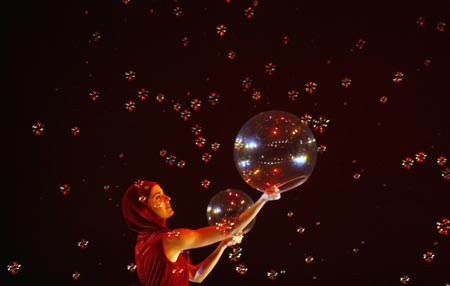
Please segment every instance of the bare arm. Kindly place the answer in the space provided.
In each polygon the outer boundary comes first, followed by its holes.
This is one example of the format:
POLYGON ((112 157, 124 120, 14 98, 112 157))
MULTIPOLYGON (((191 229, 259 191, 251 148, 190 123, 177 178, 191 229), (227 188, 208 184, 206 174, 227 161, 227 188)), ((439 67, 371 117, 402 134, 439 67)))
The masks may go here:
POLYGON ((280 195, 277 189, 266 192, 249 208, 241 214, 233 225, 231 225, 229 229, 221 229, 216 226, 211 226, 200 228, 195 230, 187 229, 177 229, 171 234, 166 236, 163 240, 163 244, 166 255, 171 261, 175 261, 179 254, 183 250, 192 249, 207 246, 234 236, 241 232, 256 216, 265 204, 266 202, 279 199, 280 195))
POLYGON ((191 282, 200 283, 208 276, 218 262, 223 253, 228 246, 233 245, 240 243, 242 239, 242 235, 237 235, 231 238, 228 238, 220 242, 220 243, 209 256, 197 265, 190 265, 189 272, 189 278, 191 282))

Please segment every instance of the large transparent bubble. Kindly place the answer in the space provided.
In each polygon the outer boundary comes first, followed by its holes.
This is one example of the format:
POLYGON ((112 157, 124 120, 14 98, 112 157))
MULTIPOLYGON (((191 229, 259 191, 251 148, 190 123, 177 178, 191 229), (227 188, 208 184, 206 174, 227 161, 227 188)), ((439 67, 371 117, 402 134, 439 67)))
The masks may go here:
MULTIPOLYGON (((229 226, 235 222, 239 215, 252 206, 254 203, 252 199, 248 194, 241 190, 237 189, 233 189, 229 188, 218 192, 211 198, 209 203, 207 207, 207 212, 206 212, 208 224, 217 226, 219 230, 221 228, 229 226)), ((253 227, 256 221, 256 217, 244 228, 243 233, 244 234, 250 231, 253 227)))
POLYGON ((277 186, 282 193, 297 187, 306 182, 314 169, 317 157, 317 149, 315 137, 311 130, 301 119, 294 115, 284 111, 272 110, 259 113, 248 120, 241 128, 236 137, 234 147, 234 161, 239 173, 246 183, 255 189, 263 192, 273 186, 277 186))

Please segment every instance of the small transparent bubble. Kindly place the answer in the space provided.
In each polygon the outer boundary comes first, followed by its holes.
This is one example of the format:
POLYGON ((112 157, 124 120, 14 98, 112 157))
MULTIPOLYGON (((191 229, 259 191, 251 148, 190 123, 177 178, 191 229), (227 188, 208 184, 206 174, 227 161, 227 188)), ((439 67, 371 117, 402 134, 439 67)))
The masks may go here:
POLYGON ((171 232, 167 232, 167 238, 172 240, 174 239, 178 239, 180 235, 180 232, 178 231, 169 231, 171 232))
POLYGON ((196 98, 195 98, 191 100, 190 105, 192 109, 196 111, 200 109, 202 102, 200 99, 196 98))
POLYGON ((363 39, 361 38, 359 39, 358 39, 355 45, 357 49, 361 50, 365 47, 366 43, 367 42, 363 39))
POLYGON ((245 265, 244 263, 239 263, 235 268, 236 272, 242 275, 245 275, 247 273, 248 269, 245 265))
POLYGON ((402 275, 400 278, 400 280, 401 284, 405 285, 409 283, 410 279, 411 278, 407 275, 402 275))
POLYGON ((318 85, 316 82, 311 81, 305 84, 305 92, 310 94, 314 94, 312 93, 316 92, 318 85))
POLYGON ((326 151, 327 147, 326 146, 321 144, 321 145, 318 146, 317 151, 318 153, 322 154, 326 151))
POLYGON ((165 97, 166 96, 162 93, 158 93, 156 96, 156 98, 155 98, 157 102, 162 103, 164 101, 165 97))
POLYGON ((172 166, 176 165, 177 160, 176 156, 172 154, 168 154, 165 159, 165 163, 170 166, 172 166))
POLYGON ((288 93, 288 98, 290 101, 294 101, 298 99, 299 95, 299 94, 298 90, 292 89, 293 90, 289 90, 288 93))
POLYGON ((388 98, 388 97, 385 96, 381 96, 379 101, 381 102, 379 103, 385 104, 387 102, 388 98))
POLYGON ((308 114, 305 114, 300 117, 302 123, 308 126, 309 126, 309 125, 312 121, 313 120, 312 116, 308 114))
POLYGON ((302 226, 301 226, 297 228, 296 232, 299 234, 304 234, 304 233, 306 230, 306 228, 302 226))
POLYGON ((257 101, 261 99, 262 94, 261 92, 257 90, 253 90, 252 95, 252 99, 255 101, 257 101))
POLYGON ((195 138, 195 144, 198 148, 202 148, 204 147, 206 143, 206 139, 202 136, 199 136, 195 138))
POLYGON ((180 114, 181 119, 183 119, 185 121, 189 120, 189 119, 191 116, 192 112, 190 110, 186 109, 185 109, 181 111, 180 114))
POLYGON ((100 93, 98 91, 94 90, 89 92, 89 97, 90 101, 95 102, 99 100, 100 93))
POLYGON ((81 240, 77 242, 77 247, 81 249, 86 249, 89 243, 89 241, 85 239, 81 239, 81 240))
POLYGON ((448 235, 450 231, 450 219, 445 217, 444 217, 440 219, 442 220, 436 222, 436 229, 437 229, 439 234, 446 235, 448 235))
POLYGON ((227 30, 227 27, 223 24, 221 24, 217 26, 216 29, 217 34, 221 37, 222 37, 226 34, 227 30))
POLYGON ((99 42, 101 38, 101 36, 100 32, 96 31, 96 32, 91 33, 89 39, 88 38, 88 43, 91 44, 99 42))
POLYGON ((284 45, 290 44, 289 43, 290 39, 289 36, 285 35, 284 37, 283 35, 282 42, 284 45))
POLYGON ((321 135, 328 127, 328 123, 329 125, 330 120, 323 116, 319 116, 319 118, 315 119, 312 120, 312 126, 313 130, 319 132, 321 135))
POLYGON ((182 14, 182 8, 179 6, 175 6, 177 7, 173 8, 173 13, 176 17, 180 17, 182 14))
POLYGON ((439 166, 444 166, 446 164, 447 160, 447 158, 443 156, 439 156, 437 159, 437 161, 436 161, 439 166))
POLYGON ((406 158, 402 160, 402 167, 407 170, 410 170, 412 167, 414 163, 414 160, 410 157, 406 157, 406 158))
POLYGON ((211 150, 216 151, 218 151, 220 147, 220 143, 218 142, 213 142, 211 145, 211 150))
POLYGON ((106 186, 105 184, 103 188, 105 191, 109 191, 110 189, 110 185, 106 184, 106 186))
POLYGON ((186 164, 187 163, 183 160, 179 160, 177 164, 177 167, 181 169, 184 168, 185 168, 186 164))
POLYGON ((253 81, 250 77, 245 77, 242 81, 242 86, 244 89, 245 90, 249 89, 252 85, 253 81))
POLYGON ((214 106, 218 104, 220 97, 220 95, 218 93, 212 92, 208 95, 208 103, 212 106, 214 106))
POLYGON ((422 256, 424 261, 428 263, 432 262, 435 256, 433 252, 432 251, 429 251, 425 252, 422 256))
POLYGON ((438 22, 436 26, 436 30, 439 32, 444 32, 446 28, 446 23, 442 21, 441 21, 439 22, 438 22))
POLYGON ((211 160, 212 159, 212 155, 210 153, 206 152, 202 154, 201 158, 204 163, 209 163, 211 160))
POLYGON ((126 71, 125 74, 124 72, 126 80, 131 81, 135 80, 136 76, 136 72, 132 70, 128 70, 130 71, 126 71))
POLYGON ((425 160, 427 156, 428 155, 423 152, 417 152, 419 153, 415 154, 415 161, 419 163, 423 163, 425 160))
POLYGON ((45 130, 45 125, 40 122, 36 122, 36 123, 32 125, 32 132, 36 135, 38 136, 43 134, 45 130))
POLYGON ((80 134, 80 128, 77 126, 73 126, 75 127, 72 127, 70 131, 73 136, 76 136, 80 134))
POLYGON ((202 127, 198 124, 194 124, 191 128, 191 132, 196 136, 199 136, 200 135, 202 131, 202 127))
POLYGON ((416 22, 419 27, 423 27, 425 23, 425 18, 422 16, 420 16, 418 17, 416 22))
POLYGON ((278 272, 274 269, 270 269, 267 273, 267 278, 271 280, 275 280, 277 278, 278 274, 278 272))
POLYGON ((190 42, 189 38, 187 36, 183 36, 185 37, 182 37, 181 42, 182 46, 185 47, 189 46, 190 42))
POLYGON ((309 255, 308 254, 305 258, 305 262, 309 264, 313 262, 314 258, 313 256, 309 255))
POLYGON ((136 264, 134 262, 130 262, 126 267, 129 272, 135 272, 137 268, 136 264))
POLYGON ((128 100, 130 101, 125 102, 125 109, 129 112, 131 112, 135 110, 136 109, 136 105, 135 101, 132 100, 128 100))
POLYGON ((79 280, 81 275, 79 272, 75 272, 73 273, 72 274, 72 279, 75 280, 79 280))
POLYGON ((173 104, 173 109, 174 111, 179 112, 181 110, 182 106, 182 104, 178 102, 177 102, 173 104))
POLYGON ((361 174, 359 173, 355 173, 353 176, 354 180, 359 180, 361 176, 361 174))
POLYGON ((22 267, 22 265, 17 261, 11 261, 7 266, 7 271, 12 275, 16 275, 21 271, 22 267))
POLYGON ((160 150, 159 154, 162 158, 163 157, 167 156, 168 152, 166 149, 161 149, 163 150, 160 150))
POLYGON ((349 77, 345 77, 345 78, 340 81, 342 82, 340 82, 342 87, 346 88, 350 87, 350 86, 352 82, 350 78, 349 77))
POLYGON ((265 73, 268 75, 273 75, 276 70, 276 65, 272 62, 267 63, 264 67, 265 69, 265 73))
POLYGON ((235 59, 237 54, 236 51, 232 50, 228 52, 227 57, 229 60, 233 60, 235 59))
POLYGON ((173 268, 171 272, 173 273, 171 274, 178 275, 179 275, 183 273, 184 271, 185 270, 181 267, 177 266, 173 268))
POLYGON ((231 249, 232 250, 228 253, 228 257, 230 261, 235 262, 239 261, 241 259, 242 255, 242 248, 240 246, 234 245, 230 247, 231 249))
POLYGON ((287 214, 287 217, 291 218, 292 216, 293 218, 294 213, 291 211, 290 210, 287 214))
POLYGON ((394 74, 393 79, 392 79, 394 83, 398 83, 397 84, 402 82, 404 77, 404 74, 401 72, 397 72, 395 73, 394 74))
POLYGON ((441 177, 445 180, 450 180, 450 168, 448 167, 442 170, 441 171, 441 177))
POLYGON ((201 186, 205 189, 206 189, 210 187, 211 181, 207 179, 205 179, 201 181, 201 186))
POLYGON ((250 6, 244 9, 244 14, 247 19, 249 19, 253 18, 255 12, 255 8, 252 6, 250 6))
POLYGON ((356 247, 352 249, 352 252, 356 254, 357 253, 359 252, 359 248, 356 248, 356 247))
POLYGON ((147 100, 147 99, 149 96, 149 91, 147 89, 143 88, 142 88, 137 91, 137 95, 139 100, 143 101, 147 100))
POLYGON ((61 184, 59 187, 60 192, 64 195, 68 195, 70 193, 71 189, 70 185, 66 184, 61 184))

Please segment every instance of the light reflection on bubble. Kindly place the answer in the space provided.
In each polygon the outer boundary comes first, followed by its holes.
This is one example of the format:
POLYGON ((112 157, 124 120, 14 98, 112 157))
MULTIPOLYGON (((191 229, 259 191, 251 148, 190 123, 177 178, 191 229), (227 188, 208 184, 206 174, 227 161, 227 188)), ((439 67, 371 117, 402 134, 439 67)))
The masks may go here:
POLYGON ((298 227, 296 231, 297 231, 297 233, 301 234, 305 234, 304 233, 306 229, 305 227, 301 226, 299 227, 298 227))
POLYGON ((130 100, 126 102, 125 105, 126 110, 130 112, 134 111, 136 109, 136 105, 135 101, 131 100, 130 100))
POLYGON ((289 90, 288 93, 288 98, 290 101, 294 101, 298 99, 299 95, 299 94, 298 90, 292 89, 293 90, 289 90))
POLYGON ((80 128, 77 126, 75 126, 71 128, 71 134, 74 136, 76 136, 80 134, 80 128))
POLYGON ((218 93, 212 92, 211 92, 208 97, 208 101, 211 106, 215 106, 219 102, 220 96, 218 93))
POLYGON ((446 164, 447 160, 447 158, 443 156, 439 156, 437 159, 437 161, 436 161, 439 166, 444 166, 446 164))
POLYGON ((244 14, 247 19, 251 19, 254 15, 255 11, 255 8, 251 6, 250 6, 246 8, 245 7, 244 14))
POLYGON ((407 170, 410 170, 412 167, 414 163, 414 160, 410 157, 406 157, 406 158, 402 160, 402 167, 407 170))
POLYGON ((308 94, 312 94, 316 91, 318 84, 316 82, 312 81, 311 81, 305 84, 305 92, 310 93, 308 94))
POLYGON ((267 278, 271 280, 275 280, 277 278, 278 274, 278 272, 274 269, 270 269, 267 273, 267 278))
POLYGON ((268 75, 273 75, 276 70, 276 65, 272 62, 267 63, 264 67, 265 67, 265 73, 268 75))
POLYGON ((43 134, 45 130, 45 125, 40 122, 36 122, 36 123, 32 125, 32 132, 36 135, 38 136, 43 134))
POLYGON ((230 246, 231 250, 228 254, 228 257, 230 261, 235 262, 239 261, 241 259, 242 255, 242 249, 241 247, 237 245, 230 246))
POLYGON ((195 144, 198 148, 202 148, 204 147, 206 143, 206 139, 202 136, 197 136, 199 137, 195 138, 195 144))
POLYGON ((211 181, 207 179, 205 179, 201 181, 201 186, 205 189, 206 189, 210 187, 211 181))
POLYGON ((444 235, 448 235, 450 231, 450 219, 445 217, 440 220, 441 221, 436 222, 436 227, 438 231, 439 234, 444 235))
POLYGON ((149 91, 144 88, 141 88, 141 89, 137 91, 138 99, 142 101, 148 100, 147 99, 149 95, 149 91))
POLYGON ((126 267, 129 272, 135 272, 137 268, 136 264, 134 262, 130 262, 127 266, 128 267, 126 267))
POLYGON ((401 284, 405 285, 409 283, 410 279, 411 278, 407 275, 402 275, 400 278, 400 280, 401 284))
POLYGON ((422 256, 424 261, 428 263, 432 262, 435 256, 433 252, 432 251, 429 251, 425 252, 422 256))
POLYGON ((81 239, 81 240, 77 242, 77 244, 78 248, 82 249, 86 249, 89 243, 89 241, 85 239, 81 239))
POLYGON ((77 272, 72 273, 72 279, 75 280, 79 280, 81 275, 80 273, 76 271, 77 272))
POLYGON ((237 273, 241 274, 242 275, 246 274, 248 270, 248 269, 245 265, 244 263, 241 263, 237 265, 235 269, 237 273))
POLYGON ((223 24, 221 24, 217 26, 216 29, 217 34, 221 37, 222 37, 226 34, 227 30, 227 27, 223 24))
POLYGON ((136 76, 136 72, 132 70, 130 70, 124 73, 125 74, 125 78, 129 81, 131 81, 135 80, 136 76))
POLYGON ((415 154, 415 161, 419 163, 423 163, 425 160, 427 156, 428 155, 423 152, 417 152, 419 153, 415 154))
POLYGON ((220 143, 218 142, 213 142, 211 145, 211 150, 216 151, 218 151, 220 147, 220 143))
POLYGON ((64 195, 68 195, 70 193, 71 189, 70 185, 66 184, 61 184, 59 187, 60 192, 64 195))
POLYGON ((22 266, 19 262, 15 261, 11 261, 7 266, 7 270, 11 275, 15 275, 19 273, 21 271, 22 267, 22 266))
POLYGON ((395 72, 392 80, 393 82, 398 84, 402 82, 403 80, 404 74, 401 72, 396 72, 396 74, 395 72))
POLYGON ((205 163, 209 163, 211 161, 212 157, 212 155, 210 153, 206 152, 204 153, 203 153, 201 157, 203 162, 205 163))
POLYGON ((345 77, 345 78, 341 80, 341 86, 345 88, 351 87, 350 86, 352 82, 350 78, 349 77, 345 77))
POLYGON ((388 98, 389 97, 383 96, 380 97, 380 102, 384 104, 387 102, 388 98))
POLYGON ((438 22, 436 26, 436 30, 440 32, 444 32, 446 28, 446 23, 442 21, 441 21, 439 22, 438 22))

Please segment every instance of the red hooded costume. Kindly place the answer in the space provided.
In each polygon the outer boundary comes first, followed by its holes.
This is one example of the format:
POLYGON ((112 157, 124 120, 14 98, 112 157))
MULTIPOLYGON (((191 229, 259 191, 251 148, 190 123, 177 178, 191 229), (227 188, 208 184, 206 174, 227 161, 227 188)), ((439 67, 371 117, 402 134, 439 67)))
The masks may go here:
POLYGON ((132 231, 137 233, 137 242, 135 248, 135 257, 138 276, 143 286, 189 286, 189 279, 188 266, 190 261, 188 252, 182 252, 175 263, 168 260, 164 252, 162 242, 162 237, 170 234, 171 230, 166 225, 166 220, 157 217, 150 209, 147 205, 147 200, 150 196, 150 192, 152 187, 158 183, 155 182, 138 180, 128 188, 122 200, 122 209, 123 215, 128 226, 132 231))

